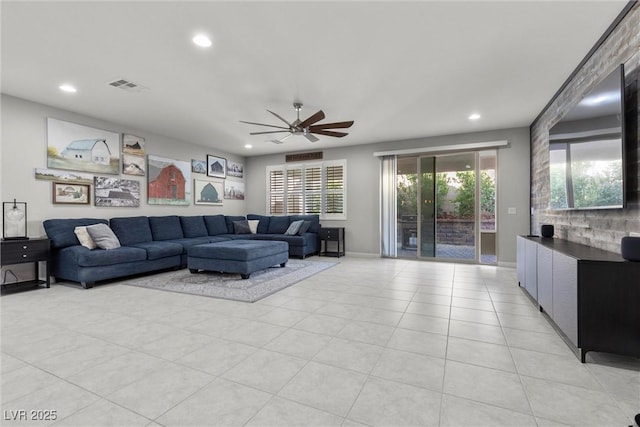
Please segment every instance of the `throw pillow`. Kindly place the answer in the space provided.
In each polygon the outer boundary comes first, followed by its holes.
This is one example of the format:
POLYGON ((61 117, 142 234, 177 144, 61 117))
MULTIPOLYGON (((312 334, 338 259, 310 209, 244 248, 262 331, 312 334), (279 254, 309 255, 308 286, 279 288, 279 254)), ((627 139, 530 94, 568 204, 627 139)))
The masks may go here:
POLYGON ((285 232, 284 234, 286 235, 290 235, 292 236, 297 234, 300 228, 304 222, 303 220, 298 220, 300 221, 295 221, 290 224, 288 228, 285 232))
POLYGON ((251 230, 250 228, 247 220, 244 220, 240 221, 233 221, 233 225, 235 234, 251 234, 251 230))
POLYGON ((97 246, 89 234, 86 226, 79 226, 74 228, 74 232, 79 241, 81 245, 89 249, 95 249, 97 246))
POLYGON ((86 228, 88 233, 99 249, 113 249, 121 247, 119 240, 110 228, 105 224, 94 224, 96 225, 87 226, 86 228))
POLYGON ((250 230, 252 234, 257 234, 258 226, 260 221, 258 220, 247 220, 250 230))
POLYGON ((306 221, 306 219, 300 227, 297 234, 300 235, 302 235, 308 231, 312 224, 312 222, 310 221, 306 221))

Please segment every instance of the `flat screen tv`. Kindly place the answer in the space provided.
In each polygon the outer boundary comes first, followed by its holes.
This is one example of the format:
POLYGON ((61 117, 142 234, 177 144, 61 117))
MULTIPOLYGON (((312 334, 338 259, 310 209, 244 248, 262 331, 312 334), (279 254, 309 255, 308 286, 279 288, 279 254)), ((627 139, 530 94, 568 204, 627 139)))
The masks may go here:
POLYGON ((625 207, 624 171, 624 67, 620 65, 584 96, 582 100, 549 130, 550 168, 550 209, 608 209, 625 207))

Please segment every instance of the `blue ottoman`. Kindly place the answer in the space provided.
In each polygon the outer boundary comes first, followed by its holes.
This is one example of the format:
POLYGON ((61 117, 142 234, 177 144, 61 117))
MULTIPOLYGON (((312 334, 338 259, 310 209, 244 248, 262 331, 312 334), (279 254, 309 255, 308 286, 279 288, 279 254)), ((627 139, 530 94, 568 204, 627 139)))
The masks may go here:
POLYGON ((233 241, 202 244, 190 247, 188 251, 187 264, 191 273, 196 273, 200 270, 225 272, 226 273, 239 273, 243 279, 247 279, 253 272, 271 267, 278 264, 283 268, 288 260, 289 252, 288 242, 274 241, 232 240, 233 241))

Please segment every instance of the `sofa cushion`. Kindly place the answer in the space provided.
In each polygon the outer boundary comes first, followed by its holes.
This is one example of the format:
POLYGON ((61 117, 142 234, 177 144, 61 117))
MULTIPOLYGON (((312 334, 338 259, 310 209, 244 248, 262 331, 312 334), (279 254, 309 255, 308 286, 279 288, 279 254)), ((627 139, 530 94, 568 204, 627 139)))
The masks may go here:
POLYGON ((257 234, 258 230, 259 222, 261 221, 257 220, 247 220, 247 221, 251 234, 257 234))
POLYGON ((234 234, 252 234, 247 220, 243 220, 241 221, 235 221, 233 222, 234 228, 234 234))
POLYGON ((204 237, 187 238, 179 239, 175 239, 168 241, 163 242, 170 242, 175 244, 179 244, 182 248, 182 254, 186 254, 188 249, 193 246, 197 245, 210 243, 208 236, 204 237))
POLYGON ((129 246, 108 250, 104 250, 100 249, 90 250, 80 245, 68 247, 61 250, 61 257, 63 252, 71 256, 79 267, 100 267, 109 265, 122 264, 138 261, 143 261, 147 259, 147 252, 143 249, 129 246))
POLYGON ((302 235, 308 231, 312 224, 312 222, 310 221, 303 221, 303 223, 300 227, 297 234, 300 235, 302 235))
POLYGON ((281 241, 289 243, 290 246, 305 246, 305 237, 297 235, 293 236, 282 234, 268 234, 264 235, 257 235, 254 240, 262 240, 281 241))
POLYGON ((202 216, 180 216, 180 221, 182 228, 183 234, 185 238, 198 237, 204 237, 208 235, 206 225, 202 216))
POLYGON ((300 229, 304 222, 304 220, 299 220, 291 223, 288 228, 285 232, 284 234, 294 236, 292 235, 297 235, 300 229))
POLYGON ((260 215, 254 214, 248 214, 247 217, 248 220, 259 220, 258 226, 257 233, 261 234, 265 234, 268 233, 269 225, 271 217, 269 216, 260 215))
POLYGON ((308 215, 293 215, 289 217, 291 223, 292 222, 300 220, 311 221, 311 225, 307 231, 313 233, 318 233, 320 229, 320 224, 319 215, 315 214, 310 214, 308 215))
POLYGON ((121 246, 120 242, 114 233, 108 225, 104 224, 96 224, 85 227, 89 235, 98 248, 109 250, 118 248, 121 246))
POLYGON ((145 242, 132 245, 133 247, 140 248, 144 249, 146 251, 148 260, 152 260, 164 258, 177 255, 181 255, 183 251, 182 245, 176 243, 161 241, 154 241, 150 242, 145 242))
POLYGON ((184 238, 180 221, 178 216, 173 215, 169 216, 149 217, 149 221, 154 241, 159 241, 184 238))
POLYGON ((288 216, 272 216, 269 222, 268 234, 284 234, 287 230, 290 224, 288 216))
POLYGON ((224 234, 228 234, 227 228, 224 215, 207 215, 203 217, 207 230, 209 236, 214 236, 224 234))
POLYGON ((43 226, 48 237, 51 241, 51 247, 55 249, 60 248, 77 245, 81 245, 74 232, 75 228, 79 226, 86 226, 101 223, 107 225, 108 221, 104 219, 86 218, 74 218, 72 219, 51 219, 43 221, 43 226))
POLYGON ((138 216, 136 217, 128 217, 110 218, 110 224, 111 228, 118 238, 122 246, 129 246, 138 243, 153 241, 153 238, 148 217, 144 216, 138 216))
POLYGON ((242 216, 225 216, 225 220, 228 234, 235 234, 235 231, 233 222, 236 221, 241 221, 246 220, 246 217, 242 216))

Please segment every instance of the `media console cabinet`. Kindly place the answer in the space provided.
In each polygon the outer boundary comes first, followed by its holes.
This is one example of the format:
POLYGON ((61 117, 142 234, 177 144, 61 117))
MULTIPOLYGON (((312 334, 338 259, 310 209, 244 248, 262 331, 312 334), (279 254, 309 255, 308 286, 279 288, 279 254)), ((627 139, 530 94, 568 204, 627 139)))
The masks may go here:
POLYGON ((640 357, 640 262, 627 261, 617 254, 564 240, 531 236, 517 236, 517 277, 519 282, 537 303, 540 310, 546 313, 571 344, 584 364, 587 351, 598 351, 640 357))

